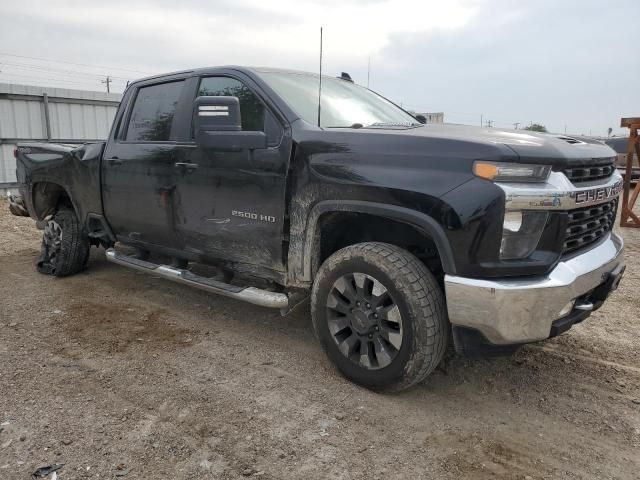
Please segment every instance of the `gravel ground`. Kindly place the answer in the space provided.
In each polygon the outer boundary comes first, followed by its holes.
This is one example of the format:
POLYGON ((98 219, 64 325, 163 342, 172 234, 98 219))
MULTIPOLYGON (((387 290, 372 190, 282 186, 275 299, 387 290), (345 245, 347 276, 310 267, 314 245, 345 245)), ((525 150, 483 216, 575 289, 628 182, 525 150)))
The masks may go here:
POLYGON ((620 289, 599 312, 561 337, 524 348, 514 357, 488 360, 452 359, 418 387, 398 395, 378 395, 345 381, 331 366, 314 339, 307 305, 283 319, 277 312, 193 290, 107 263, 102 250, 94 249, 87 272, 60 280, 36 273, 34 265, 41 237, 32 220, 10 216, 6 203, 0 203, 0 479, 27 479, 36 468, 63 462, 58 479, 107 478, 145 479, 318 478, 354 479, 431 478, 445 479, 640 478, 640 287, 640 230, 625 229, 628 268, 620 289))

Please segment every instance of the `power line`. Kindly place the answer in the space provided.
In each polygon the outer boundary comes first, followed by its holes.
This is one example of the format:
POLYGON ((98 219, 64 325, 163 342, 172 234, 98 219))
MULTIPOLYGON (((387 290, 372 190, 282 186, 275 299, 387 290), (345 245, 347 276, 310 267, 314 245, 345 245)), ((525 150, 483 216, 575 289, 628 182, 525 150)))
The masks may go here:
MULTIPOLYGON (((89 80, 82 82, 76 82, 71 80, 55 78, 18 75, 16 75, 9 73, 0 72, 0 82, 4 81, 9 83, 17 81, 27 84, 45 86, 41 84, 45 81, 57 82, 55 83, 63 86, 63 87, 79 89, 82 87, 89 90, 99 91, 98 86, 89 80), (4 77, 10 77, 8 78, 2 78, 4 77)), ((55 85, 46 85, 51 87, 55 87, 55 85)), ((99 83, 99 80, 95 81, 99 83)))
MULTIPOLYGON (((41 71, 49 73, 54 73, 58 75, 70 76, 76 78, 79 76, 94 79, 101 79, 105 77, 105 74, 94 73, 78 71, 56 69, 43 66, 24 64, 20 64, 9 62, 0 62, 0 65, 5 65, 18 70, 30 70, 41 71)), ((109 75, 112 77, 110 78, 125 81, 131 80, 129 78, 109 75)))
MULTIPOLYGON (((98 77, 91 79, 77 79, 78 81, 72 79, 66 78, 47 76, 42 76, 39 71, 32 74, 28 74, 21 72, 0 72, 0 76, 4 75, 28 79, 43 80, 48 80, 60 82, 81 84, 84 85, 100 82, 100 79, 105 77, 103 76, 98 77)), ((113 80, 113 77, 109 77, 111 78, 111 83, 117 83, 126 84, 126 80, 113 80)))
POLYGON ((28 80, 47 80, 54 81, 62 83, 80 85, 88 86, 86 85, 90 83, 89 81, 83 82, 75 82, 71 80, 61 79, 42 77, 38 77, 22 75, 16 75, 14 74, 1 72, 0 77, 5 76, 28 80))
POLYGON ((58 60, 51 59, 39 57, 33 57, 29 56, 6 53, 0 52, 0 55, 21 58, 43 61, 50 62, 67 64, 72 65, 88 67, 95 68, 126 71, 148 75, 152 75, 152 73, 148 72, 131 69, 120 67, 87 64, 58 60))

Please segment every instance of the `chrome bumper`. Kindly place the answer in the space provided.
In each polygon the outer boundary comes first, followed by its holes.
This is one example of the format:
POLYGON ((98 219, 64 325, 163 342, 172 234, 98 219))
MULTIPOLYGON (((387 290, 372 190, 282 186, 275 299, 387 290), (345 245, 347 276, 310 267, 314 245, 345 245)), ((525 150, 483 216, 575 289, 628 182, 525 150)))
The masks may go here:
POLYGON ((452 325, 472 328, 478 330, 492 343, 498 345, 533 342, 549 338, 552 323, 559 318, 561 310, 571 301, 585 294, 603 283, 609 273, 624 266, 623 249, 623 240, 612 231, 605 241, 585 253, 561 262, 547 276, 525 279, 509 279, 485 280, 445 275, 445 287, 449 319, 452 325))

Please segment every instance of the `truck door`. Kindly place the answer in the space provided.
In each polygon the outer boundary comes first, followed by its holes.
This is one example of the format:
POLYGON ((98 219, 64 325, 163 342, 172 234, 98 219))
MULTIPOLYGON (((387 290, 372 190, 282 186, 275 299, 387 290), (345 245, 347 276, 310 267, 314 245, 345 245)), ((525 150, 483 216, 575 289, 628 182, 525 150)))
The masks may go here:
POLYGON ((125 243, 153 245, 178 249, 180 244, 174 228, 174 211, 172 198, 175 188, 175 166, 185 149, 192 149, 180 142, 180 129, 175 119, 185 80, 181 79, 167 82, 140 86, 134 94, 133 102, 121 122, 121 128, 107 144, 102 165, 103 202, 105 215, 118 239, 125 243))
POLYGON ((285 203, 286 179, 291 145, 290 136, 285 136, 284 123, 256 92, 257 88, 249 88, 247 80, 222 75, 202 77, 195 89, 195 97, 210 96, 238 96, 241 113, 241 127, 243 131, 264 131, 267 137, 267 148, 224 151, 213 148, 204 148, 194 142, 194 149, 176 181, 176 228, 188 253, 212 259, 224 259, 261 266, 274 270, 283 271, 283 233, 285 222, 285 203))

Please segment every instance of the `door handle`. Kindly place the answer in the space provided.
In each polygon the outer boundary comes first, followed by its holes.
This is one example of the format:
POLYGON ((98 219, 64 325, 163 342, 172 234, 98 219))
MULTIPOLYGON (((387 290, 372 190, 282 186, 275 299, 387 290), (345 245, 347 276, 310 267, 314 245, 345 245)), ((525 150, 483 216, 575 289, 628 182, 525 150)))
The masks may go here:
POLYGON ((108 162, 114 165, 120 165, 122 164, 122 160, 121 160, 117 157, 112 157, 105 160, 108 162))
POLYGON ((177 162, 173 165, 176 167, 182 170, 191 171, 196 170, 199 166, 198 164, 192 163, 181 162, 177 162))

